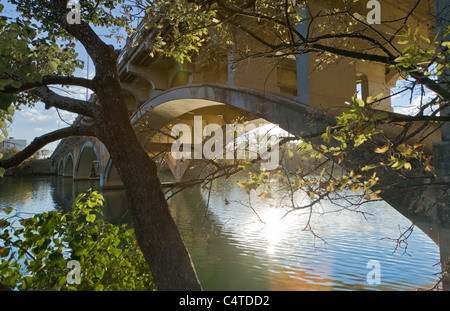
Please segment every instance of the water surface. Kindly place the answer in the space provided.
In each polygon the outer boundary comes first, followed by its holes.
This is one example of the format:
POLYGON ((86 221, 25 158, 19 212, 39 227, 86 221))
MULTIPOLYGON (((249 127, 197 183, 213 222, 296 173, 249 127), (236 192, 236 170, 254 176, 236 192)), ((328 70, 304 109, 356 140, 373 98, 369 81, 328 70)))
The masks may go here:
MULTIPOLYGON (((347 211, 332 213, 338 207, 325 203, 310 216, 309 210, 299 210, 286 214, 288 208, 279 206, 280 199, 252 195, 250 206, 247 194, 236 185, 236 179, 216 181, 210 192, 196 188, 178 194, 169 201, 171 211, 192 257, 204 290, 413 290, 432 286, 437 281, 440 268, 438 247, 417 227, 408 239, 407 249, 395 250, 395 240, 411 223, 387 204, 378 202, 364 205, 358 213, 347 211), (367 264, 373 260, 379 263, 379 284, 369 284, 367 277, 374 267, 367 264), (304 230, 309 223, 311 230, 304 230)), ((58 206, 69 209, 77 194, 91 188, 99 190, 98 181, 74 181, 63 177, 9 178, 0 179, 0 206, 12 206, 17 212, 33 214, 54 209, 58 206)), ((117 189, 101 191, 106 200, 108 218, 113 222, 128 222, 129 218, 126 209, 125 191, 117 189)))

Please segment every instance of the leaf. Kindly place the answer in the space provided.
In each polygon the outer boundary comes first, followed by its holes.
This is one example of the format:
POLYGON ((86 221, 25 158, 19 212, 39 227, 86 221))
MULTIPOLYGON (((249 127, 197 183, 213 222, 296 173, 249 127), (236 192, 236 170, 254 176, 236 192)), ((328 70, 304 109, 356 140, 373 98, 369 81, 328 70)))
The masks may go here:
POLYGON ((0 257, 6 257, 8 256, 11 249, 10 248, 6 248, 0 247, 0 257))
POLYGON ((15 97, 14 95, 10 94, 0 94, 0 109, 7 111, 13 101, 14 101, 15 97))
POLYGON ((363 108, 365 106, 365 102, 361 99, 356 99, 356 103, 357 103, 359 107, 363 108))
POLYGON ((98 266, 94 269, 94 273, 95 277, 99 278, 100 280, 103 276, 105 271, 103 267, 99 266, 98 266))
POLYGON ((0 168, 0 177, 3 177, 4 175, 5 169, 1 167, 0 168))
POLYGON ((329 127, 327 127, 327 129, 325 133, 321 136, 324 142, 328 144, 330 142, 331 136, 331 128, 329 127))
POLYGON ((50 257, 48 257, 50 261, 56 262, 57 261, 62 260, 64 259, 63 255, 59 252, 53 252, 48 256, 50 257))
POLYGON ((12 81, 14 82, 10 83, 10 86, 14 88, 18 88, 22 86, 22 83, 19 81, 12 81))
POLYGON ((290 149, 287 150, 289 157, 289 158, 293 158, 294 154, 293 153, 290 149))
POLYGON ((50 61, 49 60, 48 65, 51 71, 56 71, 58 66, 57 62, 53 61, 50 61))
POLYGON ((365 198, 368 200, 375 199, 379 199, 379 196, 374 193, 370 193, 366 194, 365 198))
POLYGON ((118 248, 112 248, 111 251, 113 255, 117 257, 121 255, 122 251, 122 249, 118 248))
POLYGON ((94 214, 90 214, 86 217, 86 221, 90 222, 94 222, 96 218, 96 215, 94 214))
POLYGON ((376 148, 375 151, 377 153, 384 153, 389 150, 389 145, 384 145, 384 146, 380 148, 376 148))
POLYGON ((251 169, 252 169, 253 165, 254 164, 250 163, 247 162, 245 163, 244 164, 239 166, 240 167, 245 171, 247 171, 251 169))
POLYGON ((13 210, 13 208, 11 207, 6 207, 0 210, 6 214, 10 214, 13 210))
POLYGON ((363 171, 366 171, 371 170, 377 167, 377 165, 373 164, 369 165, 364 166, 361 170, 363 171))

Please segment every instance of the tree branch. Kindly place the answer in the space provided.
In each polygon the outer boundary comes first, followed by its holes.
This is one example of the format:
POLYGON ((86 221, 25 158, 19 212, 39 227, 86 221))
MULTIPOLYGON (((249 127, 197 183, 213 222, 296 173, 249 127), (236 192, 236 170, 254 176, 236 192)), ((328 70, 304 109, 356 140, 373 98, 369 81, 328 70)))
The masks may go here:
POLYGON ((30 93, 39 97, 45 104, 45 109, 49 109, 53 107, 65 110, 71 112, 94 118, 95 112, 95 105, 86 101, 71 98, 59 95, 51 90, 46 86, 33 89, 30 93))
POLYGON ((21 78, 16 77, 12 77, 12 79, 22 82, 22 84, 19 88, 15 88, 10 86, 4 87, 6 88, 0 92, 5 93, 11 93, 11 94, 23 92, 31 90, 35 88, 44 86, 53 85, 64 85, 79 86, 83 87, 88 88, 95 92, 95 83, 91 80, 79 77, 50 75, 52 76, 44 76, 41 82, 37 82, 39 81, 28 82, 21 78))
MULTIPOLYGON (((109 55, 115 51, 114 47, 103 42, 91 27, 87 23, 83 21, 79 24, 69 24, 67 21, 67 16, 71 10, 67 8, 67 0, 52 0, 52 11, 58 24, 70 34, 80 41, 93 61, 98 73, 98 71, 103 69, 102 63, 107 62, 111 59, 104 56, 109 55)), ((116 53, 117 59, 120 53, 116 53)))
POLYGON ((28 146, 18 153, 12 157, 4 160, 0 160, 0 166, 6 169, 14 167, 20 165, 24 161, 30 157, 36 152, 46 145, 52 142, 65 138, 75 136, 94 136, 95 129, 91 126, 80 126, 78 127, 68 127, 51 132, 35 138, 28 146))

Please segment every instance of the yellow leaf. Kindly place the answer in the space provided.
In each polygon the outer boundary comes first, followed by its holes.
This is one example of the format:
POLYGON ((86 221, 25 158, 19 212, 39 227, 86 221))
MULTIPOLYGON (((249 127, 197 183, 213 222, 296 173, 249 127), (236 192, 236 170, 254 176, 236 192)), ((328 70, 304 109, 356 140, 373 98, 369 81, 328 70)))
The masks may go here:
POLYGON ((369 193, 367 194, 366 194, 365 198, 368 200, 374 199, 378 199, 380 197, 374 193, 369 193))
POLYGON ((294 155, 292 151, 288 149, 288 152, 289 158, 293 158, 294 155))
POLYGON ((377 153, 384 153, 389 150, 389 145, 384 145, 384 146, 380 148, 376 148, 375 151, 377 153))

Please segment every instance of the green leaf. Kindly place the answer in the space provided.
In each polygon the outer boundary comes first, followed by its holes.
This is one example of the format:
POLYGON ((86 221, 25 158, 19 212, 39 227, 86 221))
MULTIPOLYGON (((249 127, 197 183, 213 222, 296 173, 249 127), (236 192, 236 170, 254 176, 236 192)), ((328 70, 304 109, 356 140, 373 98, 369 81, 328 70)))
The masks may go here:
POLYGON ((7 111, 11 104, 15 99, 15 96, 11 94, 1 94, 0 92, 0 109, 6 111, 7 111))
POLYGON ((328 144, 330 142, 331 136, 331 128, 329 127, 328 126, 325 133, 321 135, 323 141, 328 144))
POLYGON ((364 166, 361 170, 363 171, 366 171, 371 170, 377 167, 377 165, 373 164, 369 165, 364 166))
POLYGON ((57 62, 53 61, 50 61, 49 60, 48 65, 51 71, 57 71, 58 66, 57 62))
POLYGON ((94 273, 95 277, 99 278, 100 280, 103 276, 104 274, 104 270, 105 271, 103 267, 99 266, 98 266, 94 269, 94 273))
POLYGON ((118 248, 112 248, 111 251, 113 255, 117 257, 121 255, 122 251, 122 249, 118 248))
POLYGON ((86 218, 87 221, 90 222, 94 222, 96 218, 96 215, 94 214, 89 214, 86 218))
POLYGON ((239 166, 245 171, 247 171, 253 168, 253 164, 251 163, 247 163, 249 162, 245 163, 242 165, 239 166))
POLYGON ((13 210, 13 208, 11 207, 7 207, 3 208, 0 210, 6 214, 10 214, 13 210))

